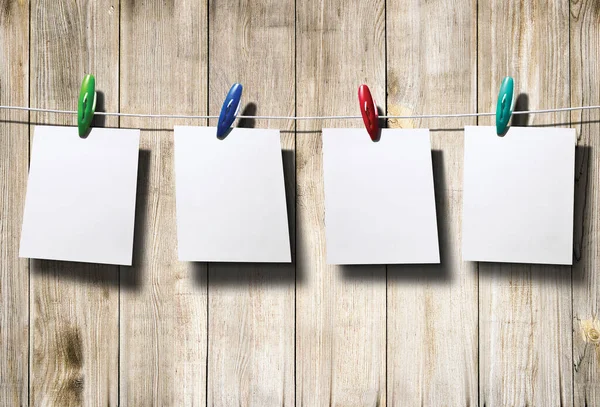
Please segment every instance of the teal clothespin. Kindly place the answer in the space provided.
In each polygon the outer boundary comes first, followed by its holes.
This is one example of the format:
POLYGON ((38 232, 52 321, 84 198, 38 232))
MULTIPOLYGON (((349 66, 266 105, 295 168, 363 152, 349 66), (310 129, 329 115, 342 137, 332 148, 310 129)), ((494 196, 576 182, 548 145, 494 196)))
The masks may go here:
POLYGON ((83 78, 78 103, 78 131, 80 137, 85 137, 87 134, 95 112, 96 104, 95 79, 93 75, 89 74, 83 78))
POLYGON ((505 133, 509 122, 511 118, 513 110, 514 81, 512 77, 505 77, 502 81, 498 97, 496 115, 496 124, 497 134, 501 135, 505 133))

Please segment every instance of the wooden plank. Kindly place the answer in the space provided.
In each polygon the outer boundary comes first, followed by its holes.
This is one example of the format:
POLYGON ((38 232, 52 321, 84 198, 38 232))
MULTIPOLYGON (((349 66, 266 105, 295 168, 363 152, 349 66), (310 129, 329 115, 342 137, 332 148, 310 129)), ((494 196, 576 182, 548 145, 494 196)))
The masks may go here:
MULTIPOLYGON (((572 406, 572 327, 571 276, 569 267, 520 265, 480 264, 480 404, 488 406, 514 405, 572 406)), ((522 2, 514 0, 488 0, 479 2, 479 50, 489 50, 478 54, 478 104, 480 111, 494 111, 501 78, 508 75, 514 76, 517 95, 521 93, 517 104, 520 109, 535 109, 569 105, 569 5, 567 0, 556 1, 522 2)), ((516 118, 512 122, 522 125, 569 125, 569 114, 561 113, 516 118)), ((493 124, 493 118, 480 119, 479 124, 493 124)))
MULTIPOLYGON (((157 406, 202 405, 206 404, 206 350, 207 328, 206 265, 179 262, 177 258, 173 148, 173 120, 154 120, 122 117, 120 127, 142 128, 133 267, 121 268, 120 339, 120 406, 157 406)), ((188 0, 149 2, 126 0, 121 7, 121 70, 120 107, 123 112, 206 114, 207 26, 206 3, 188 0)))
MULTIPOLYGON (((418 266, 410 265, 388 266, 388 347, 388 403, 395 406, 460 406, 477 405, 478 391, 478 351, 477 264, 461 261, 462 166, 463 158, 463 125, 475 125, 475 120, 462 118, 415 121, 390 120, 389 127, 420 127, 431 128, 432 149, 441 261, 440 265, 418 266)), ((476 5, 474 0, 451 1, 444 4, 414 1, 387 0, 388 113, 392 115, 472 112, 476 111, 476 5)))
MULTIPOLYGON (((574 382, 574 405, 579 406, 587 406, 600 405, 600 323, 598 319, 600 299, 598 291, 600 283, 596 273, 600 268, 600 195, 598 187, 600 160, 598 153, 600 145, 600 111, 573 112, 571 116, 572 122, 578 133, 578 142, 576 168, 575 229, 574 243, 575 251, 575 262, 573 268, 573 350, 574 382)), ((600 8, 597 0, 571 1, 570 16, 571 106, 600 105, 600 72, 598 68, 600 57, 600 8)))
MULTIPOLYGON (((289 406, 294 405, 294 334, 295 264, 260 265, 226 264, 209 264, 209 338, 208 405, 215 406, 289 406)), ((244 85, 243 115, 293 115, 295 107, 294 60, 294 0, 228 0, 210 2, 209 23, 210 28, 209 111, 214 114, 218 113, 228 88, 236 81, 244 85)), ((273 128, 281 129, 291 242, 293 249, 295 193, 294 123, 289 121, 243 120, 238 125, 242 127, 273 128)))
MULTIPOLYGON (((23 205, 25 197, 28 162, 29 141, 28 112, 13 112, 4 110, 0 112, 0 362, 0 406, 26 406, 28 401, 29 311, 27 306, 29 299, 29 273, 28 260, 18 258, 23 205)), ((0 104, 26 106, 29 100, 29 5, 28 1, 18 3, 6 0, 0 3, 0 104)))
MULTIPOLYGON (((32 260, 30 305, 31 331, 30 399, 32 405, 116 405, 118 388, 117 374, 118 352, 118 267, 61 262, 32 260)), ((82 4, 64 0, 49 2, 36 0, 31 2, 31 10, 37 10, 31 16, 31 102, 32 106, 75 110, 82 77, 87 73, 95 73, 97 80, 97 89, 101 92, 99 109, 116 110, 118 103, 118 30, 119 19, 118 3, 105 1, 82 4)), ((31 114, 32 123, 76 125, 75 116, 40 114, 31 114)), ((106 121, 109 126, 117 123, 115 119, 106 121)))
MULTIPOLYGON (((321 127, 361 127, 363 122, 357 121, 298 121, 297 126, 297 231, 296 388, 298 405, 307 406, 363 406, 386 405, 386 266, 337 267, 325 264, 324 192, 323 188, 321 127)), ((363 83, 368 84, 376 100, 385 101, 385 4, 384 0, 352 1, 337 0, 327 1, 312 0, 297 3, 296 22, 297 68, 297 115, 302 116, 359 114, 357 87, 363 83)))

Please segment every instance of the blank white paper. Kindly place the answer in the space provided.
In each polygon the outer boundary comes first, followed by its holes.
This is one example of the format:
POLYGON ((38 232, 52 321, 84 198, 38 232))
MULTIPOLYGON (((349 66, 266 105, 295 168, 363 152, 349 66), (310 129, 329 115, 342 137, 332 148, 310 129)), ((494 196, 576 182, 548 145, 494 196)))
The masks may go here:
POLYGON ((574 186, 574 177, 576 134, 574 129, 562 128, 537 128, 511 127, 504 137, 498 137, 494 127, 465 127, 463 218, 463 259, 473 261, 572 265, 574 186))
POLYGON ((92 128, 87 138, 79 138, 77 127, 36 126, 34 132, 20 246, 20 257, 55 260, 124 265, 131 265, 132 256, 140 130, 92 128))
POLYGON ((440 263, 429 129, 383 129, 379 142, 373 142, 364 129, 323 129, 323 159, 324 173, 327 264, 419 264, 440 263))
POLYGON ((179 259, 183 261, 284 263, 291 261, 282 154, 279 130, 234 128, 223 140, 216 139, 216 127, 197 127, 175 126, 175 160, 177 228, 179 259))

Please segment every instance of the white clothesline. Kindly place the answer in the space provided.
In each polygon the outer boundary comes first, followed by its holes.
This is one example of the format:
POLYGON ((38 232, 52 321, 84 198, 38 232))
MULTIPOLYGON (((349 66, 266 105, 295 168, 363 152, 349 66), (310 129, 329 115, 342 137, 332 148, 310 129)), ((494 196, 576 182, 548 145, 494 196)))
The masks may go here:
MULTIPOLYGON (((215 119, 220 116, 204 115, 161 114, 124 113, 118 112, 95 112, 95 115, 104 116, 134 117, 145 118, 199 119, 215 119)), ((358 115, 322 116, 252 116, 240 115, 236 118, 243 119, 287 120, 333 120, 362 119, 362 116, 358 115)), ((430 114, 408 115, 383 115, 378 117, 382 119, 421 119, 444 118, 472 117, 489 116, 495 116, 497 113, 459 113, 455 114, 430 114)), ((560 108, 531 110, 525 111, 514 111, 512 115, 550 113, 600 109, 600 105, 595 105, 591 106, 568 107, 560 108)), ((77 111, 71 110, 49 109, 20 106, 4 106, 0 105, 0 109, 47 113, 65 114, 76 115, 77 111)))

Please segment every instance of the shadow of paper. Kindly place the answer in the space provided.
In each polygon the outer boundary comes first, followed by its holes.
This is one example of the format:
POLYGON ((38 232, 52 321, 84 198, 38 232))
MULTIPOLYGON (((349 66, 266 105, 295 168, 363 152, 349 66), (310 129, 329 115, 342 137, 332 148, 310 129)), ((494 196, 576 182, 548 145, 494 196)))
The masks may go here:
MULTIPOLYGON (((209 263, 203 262, 192 263, 195 275, 195 280, 198 285, 203 286, 207 280, 210 285, 229 286, 246 286, 250 284, 259 284, 269 286, 287 285, 295 281, 298 283, 302 283, 302 274, 296 272, 295 261, 295 225, 296 221, 295 210, 296 201, 295 178, 295 150, 283 149, 282 154, 288 225, 291 259, 292 263, 243 263, 213 262, 209 263), (205 275, 208 269, 208 276, 205 275)), ((256 116, 256 104, 250 102, 244 109, 242 115, 256 116)), ((254 128, 256 123, 254 119, 241 119, 237 127, 254 128)))
POLYGON ((122 288, 128 290, 136 290, 141 288, 141 276, 144 250, 147 250, 146 245, 146 240, 147 232, 146 228, 147 220, 147 210, 149 198, 150 169, 151 151, 142 149, 139 153, 138 170, 138 176, 136 200, 136 214, 134 228, 133 257, 131 268, 123 266, 120 271, 122 288))

